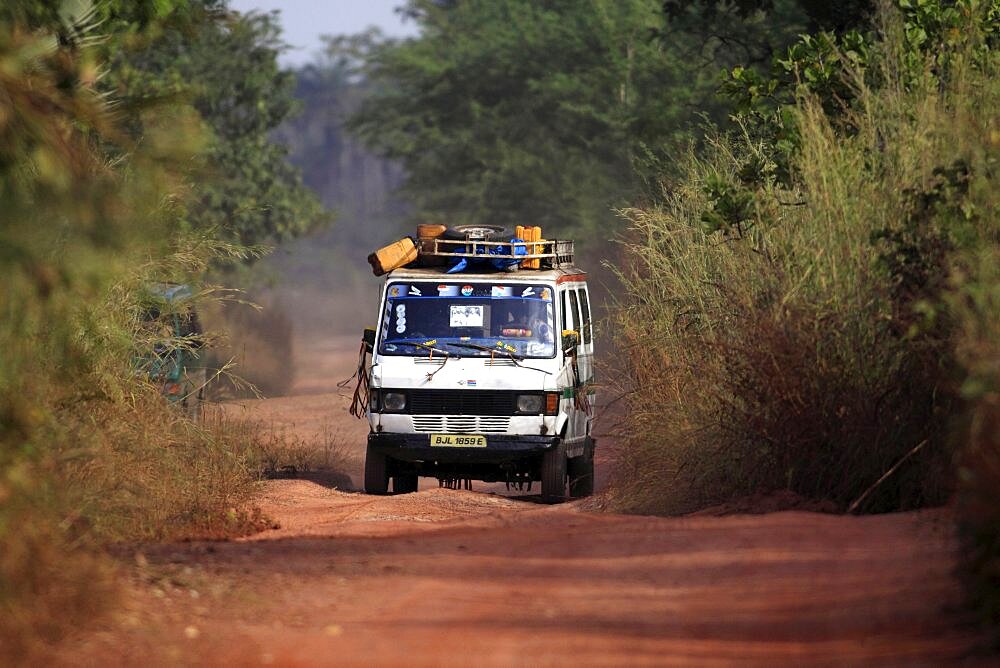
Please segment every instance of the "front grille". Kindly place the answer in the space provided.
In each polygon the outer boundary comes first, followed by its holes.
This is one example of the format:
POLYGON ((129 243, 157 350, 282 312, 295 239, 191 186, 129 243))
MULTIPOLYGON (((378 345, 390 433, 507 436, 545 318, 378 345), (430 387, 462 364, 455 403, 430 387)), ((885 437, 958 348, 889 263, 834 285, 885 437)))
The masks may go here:
POLYGON ((484 365, 488 367, 515 367, 518 365, 513 359, 504 357, 505 358, 496 358, 490 359, 488 358, 484 360, 484 365))
POLYGON ((409 390, 407 406, 409 414, 418 415, 485 416, 510 416, 516 413, 516 399, 518 392, 490 390, 409 390))
POLYGON ((450 416, 413 416, 414 431, 424 433, 507 433, 509 425, 510 418, 504 417, 450 416))

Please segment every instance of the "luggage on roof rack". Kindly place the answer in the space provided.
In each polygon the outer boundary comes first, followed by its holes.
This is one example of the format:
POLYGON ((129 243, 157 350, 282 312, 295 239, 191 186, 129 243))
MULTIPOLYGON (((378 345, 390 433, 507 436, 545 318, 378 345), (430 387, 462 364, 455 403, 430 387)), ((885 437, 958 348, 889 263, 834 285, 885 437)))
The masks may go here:
POLYGON ((503 229, 486 226, 463 226, 448 229, 443 226, 421 225, 418 229, 418 240, 407 237, 371 254, 368 259, 376 277, 403 266, 437 267, 444 268, 450 264, 449 273, 463 270, 468 266, 490 264, 496 269, 506 271, 553 269, 573 264, 574 258, 574 242, 567 240, 541 239, 541 228, 518 226, 515 237, 504 241, 493 240, 504 235, 503 229))
POLYGON ((420 247, 419 257, 458 258, 467 258, 518 261, 523 268, 526 260, 538 260, 539 264, 535 268, 555 268, 572 263, 574 258, 574 242, 566 240, 548 240, 535 242, 513 241, 464 241, 436 238, 420 247))

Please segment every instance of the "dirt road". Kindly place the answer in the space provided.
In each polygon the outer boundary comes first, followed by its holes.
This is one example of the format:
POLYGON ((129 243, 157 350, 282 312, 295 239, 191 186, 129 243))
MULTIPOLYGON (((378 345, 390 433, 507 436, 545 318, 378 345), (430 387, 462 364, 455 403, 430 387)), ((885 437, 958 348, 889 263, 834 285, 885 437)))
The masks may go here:
MULTIPOLYGON (((493 494, 426 488, 411 496, 375 497, 334 489, 318 480, 273 480, 266 483, 261 506, 281 527, 239 541, 154 546, 137 553, 128 596, 113 628, 78 639, 65 661, 72 664, 322 665, 465 665, 822 664, 940 664, 962 658, 976 639, 961 623, 960 593, 952 575, 955 547, 947 510, 858 518, 790 512, 759 516, 652 518, 585 512, 577 503, 546 506, 493 494)), ((364 438, 364 427, 326 417, 344 403, 320 377, 343 378, 354 342, 329 342, 324 359, 303 376, 297 397, 248 404, 247 411, 305 433, 364 438)))

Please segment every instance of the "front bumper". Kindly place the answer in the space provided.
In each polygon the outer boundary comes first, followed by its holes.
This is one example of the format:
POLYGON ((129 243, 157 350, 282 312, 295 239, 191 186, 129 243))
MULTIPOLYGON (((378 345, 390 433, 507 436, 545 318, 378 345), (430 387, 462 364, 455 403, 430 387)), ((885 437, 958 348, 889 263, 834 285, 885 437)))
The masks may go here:
POLYGON ((558 436, 491 434, 485 435, 487 447, 431 447, 429 434, 405 433, 371 432, 368 438, 368 446, 395 460, 419 462, 494 464, 515 461, 542 454, 556 445, 560 440, 558 436))

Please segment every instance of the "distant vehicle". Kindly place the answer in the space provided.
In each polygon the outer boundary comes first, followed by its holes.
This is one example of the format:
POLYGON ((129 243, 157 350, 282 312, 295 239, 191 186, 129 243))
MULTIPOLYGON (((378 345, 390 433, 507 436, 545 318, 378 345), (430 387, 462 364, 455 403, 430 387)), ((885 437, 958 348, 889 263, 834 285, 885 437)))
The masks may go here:
POLYGON ((204 397, 207 374, 200 352, 202 345, 202 331, 196 310, 193 304, 193 291, 188 285, 163 283, 147 286, 147 304, 143 317, 143 324, 153 341, 151 351, 137 360, 137 367, 148 376, 153 383, 159 386, 162 394, 170 401, 179 405, 192 417, 198 417, 204 397))
POLYGON ((594 486, 594 340, 586 274, 574 265, 572 241, 541 241, 537 231, 531 244, 518 239, 492 243, 490 229, 476 228, 457 240, 454 233, 422 242, 417 267, 390 270, 383 287, 377 328, 366 332, 371 358, 367 416, 370 426, 363 483, 368 494, 386 494, 391 481, 394 493, 416 492, 420 476, 434 477, 451 487, 477 480, 527 486, 539 480, 543 498, 555 500, 571 497, 590 496, 594 486))

